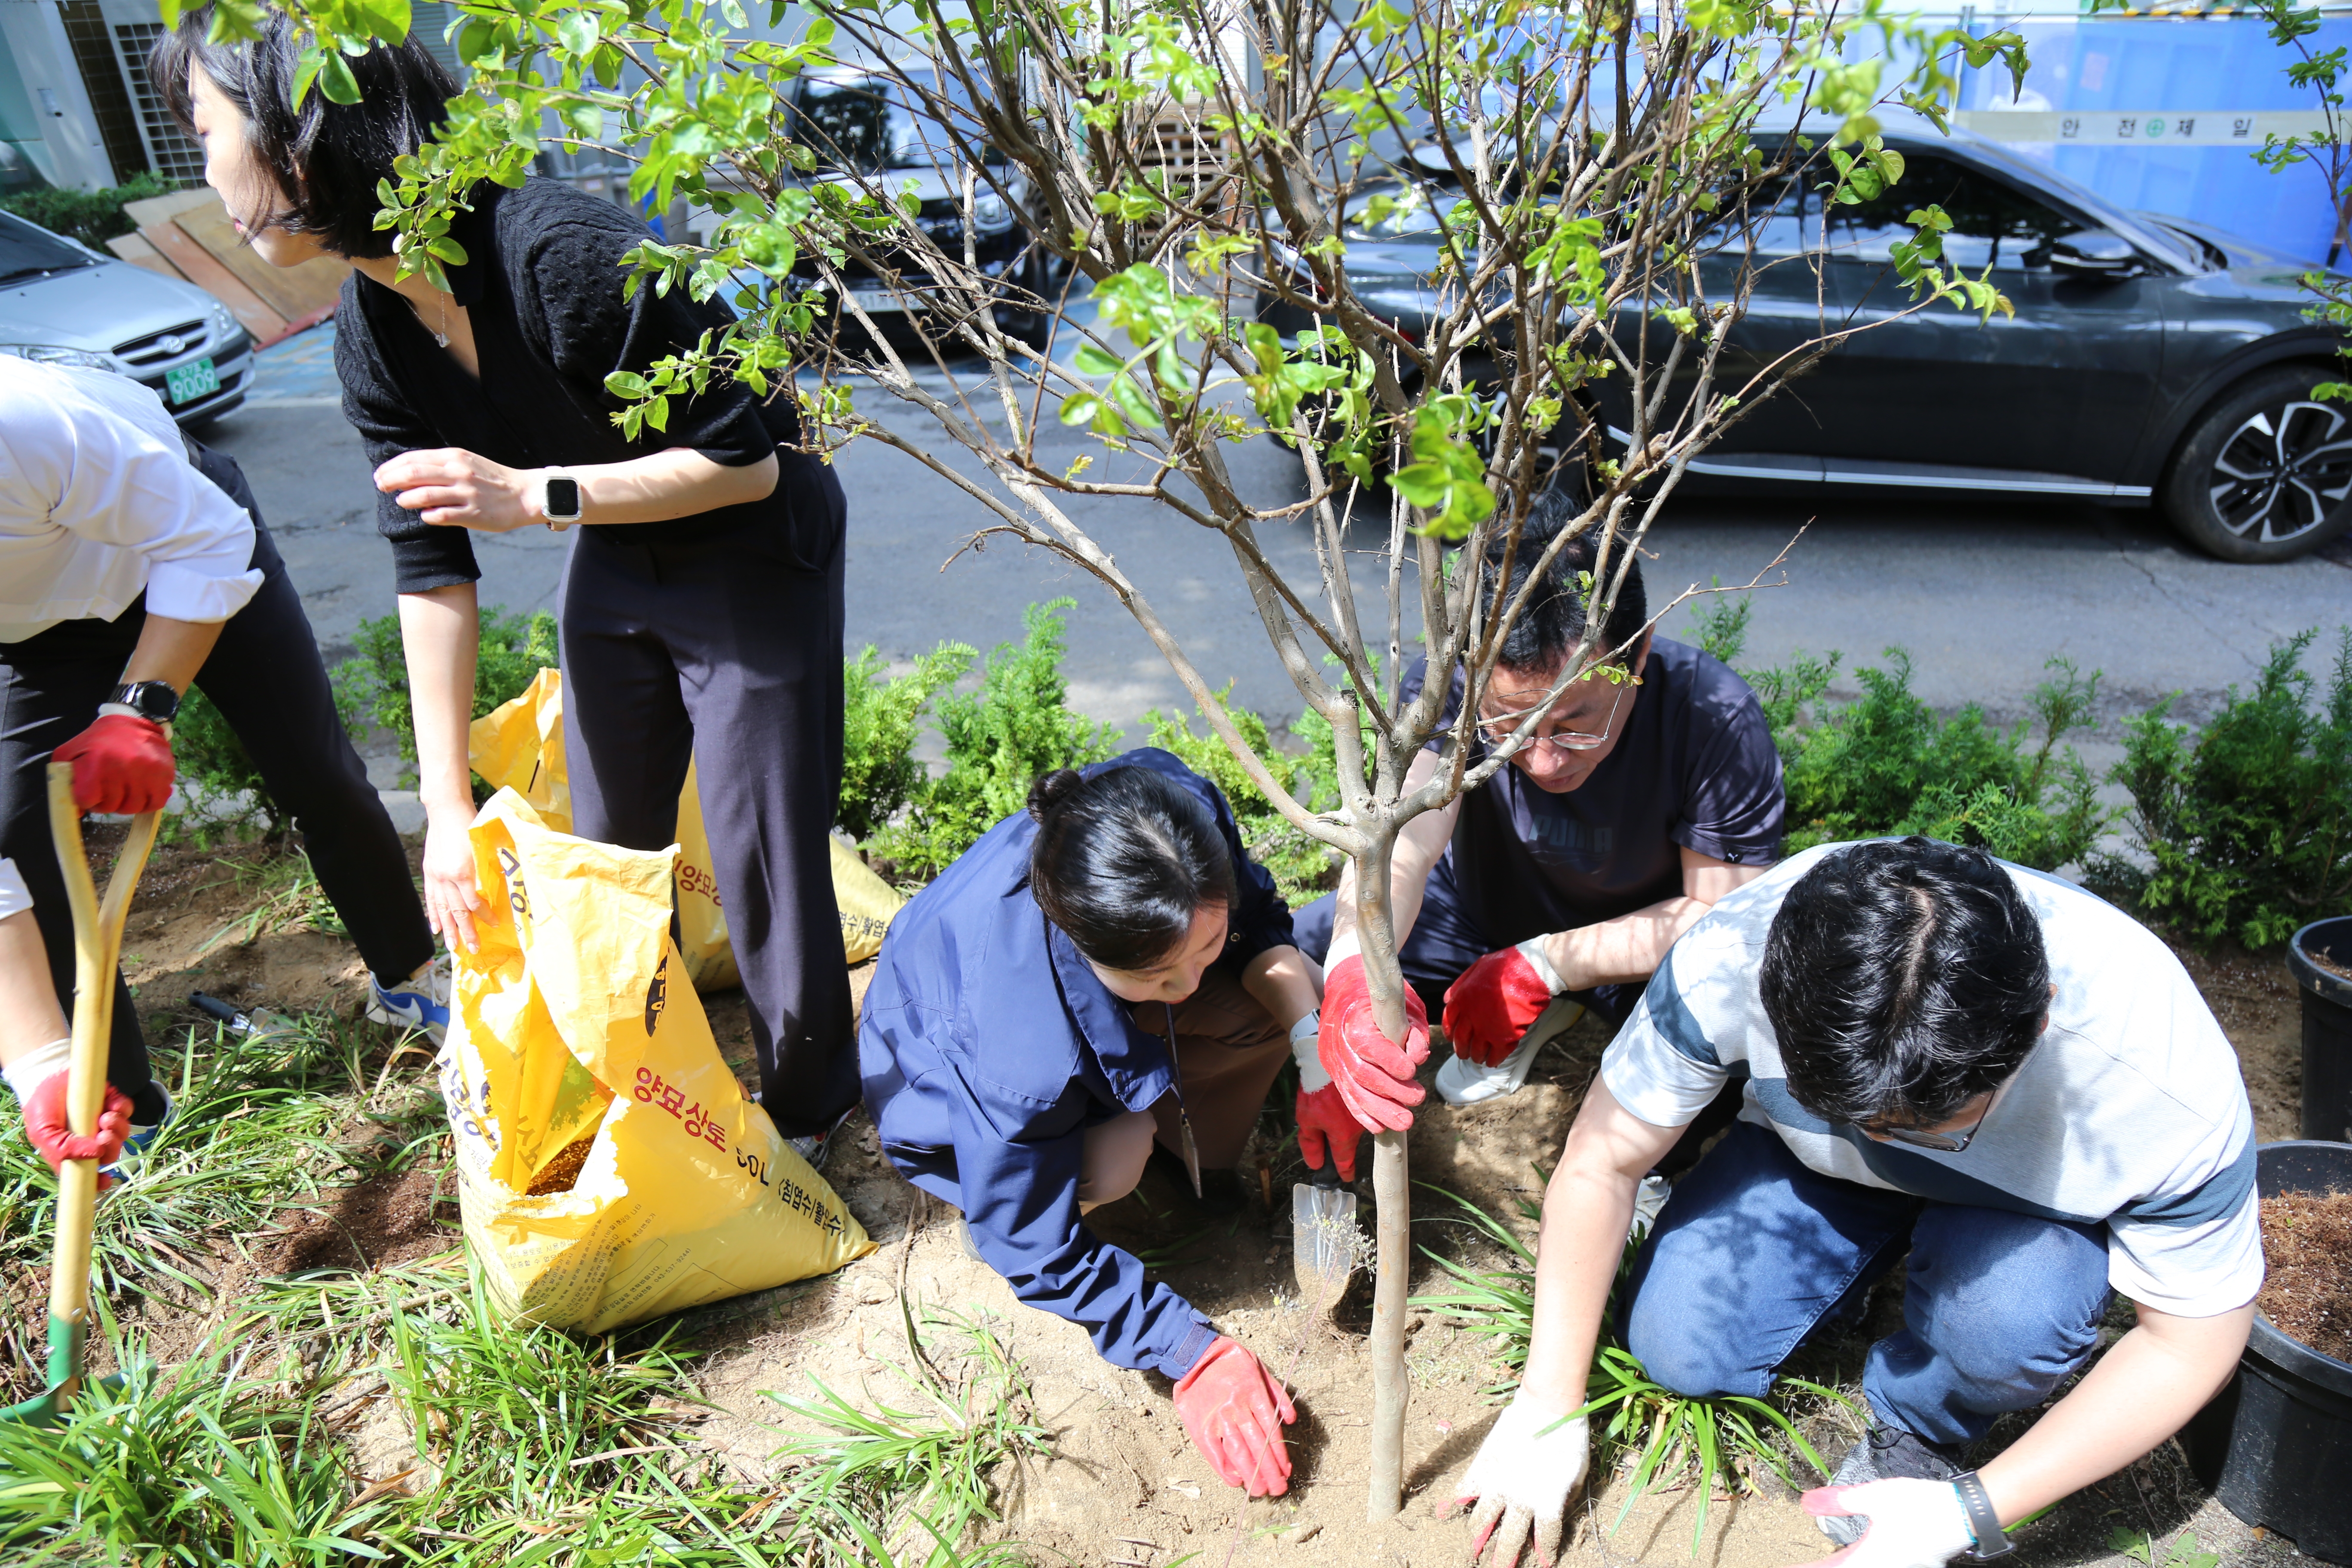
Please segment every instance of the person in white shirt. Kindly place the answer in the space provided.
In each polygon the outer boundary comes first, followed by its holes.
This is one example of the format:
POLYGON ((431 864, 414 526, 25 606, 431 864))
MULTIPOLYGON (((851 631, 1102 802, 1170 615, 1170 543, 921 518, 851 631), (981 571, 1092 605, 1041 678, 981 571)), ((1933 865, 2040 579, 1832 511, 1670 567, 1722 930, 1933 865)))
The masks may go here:
MULTIPOLYGON (((271 795, 293 817, 319 879, 372 971, 371 1016, 437 1033, 446 1023, 447 989, 401 840, 337 716, 326 672, 298 595, 235 462, 184 437, 152 390, 118 375, 0 355, 0 847, 40 930, 58 1005, 70 1007, 74 946, 66 896, 47 823, 46 764, 70 761, 82 809, 129 814, 163 807, 175 778, 168 726, 189 686, 200 686, 247 748, 271 795)), ((152 1076, 134 1005, 119 977, 108 1079, 128 1101, 134 1145, 149 1139, 169 1111, 169 1098, 152 1076)), ((64 1059, 0 1037, 0 1066, 26 1106, 64 1059)))
POLYGON ((1475 1508, 1474 1552, 1509 1568, 1532 1533, 1539 1559, 1556 1560, 1565 1505, 1585 1473, 1584 1384, 1643 1172, 1726 1083, 1744 1085, 1741 1117, 1672 1192, 1615 1303, 1627 1347, 1659 1383, 1690 1395, 1764 1394, 1782 1361, 1823 1321, 1859 1308, 1872 1282, 1906 1260, 1903 1329, 1871 1346, 1864 1374, 1870 1428, 1806 1504, 1849 1568, 1934 1568, 1964 1551, 2000 1555, 2005 1527, 2131 1463, 2176 1432, 2228 1380, 2245 1345, 2263 1275, 2251 1114, 2234 1052, 2177 959, 2140 924, 2080 888, 1969 849, 1916 837, 1814 847, 1724 898, 1674 946, 1607 1053, 1546 1193, 1527 1377, 1467 1472, 1458 1504, 1475 1508), (1974 1470, 1965 1465, 2000 1414, 2039 1406, 2091 1358, 2114 1292, 2134 1303, 2137 1323, 2021 1437, 1974 1470))

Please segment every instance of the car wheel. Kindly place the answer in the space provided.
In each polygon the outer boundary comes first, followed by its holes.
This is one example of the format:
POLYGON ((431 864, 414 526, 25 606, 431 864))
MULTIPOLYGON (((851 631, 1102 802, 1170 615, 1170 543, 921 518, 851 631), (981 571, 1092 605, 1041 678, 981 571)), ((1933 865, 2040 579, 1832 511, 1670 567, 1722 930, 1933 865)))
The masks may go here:
POLYGON ((2264 563, 2294 560, 2352 529, 2352 405, 2315 401, 2310 391, 2326 371, 2314 367, 2284 367, 2252 376, 2226 392, 2196 420, 2173 456, 2160 494, 2162 509, 2179 534, 2204 551, 2228 562, 2264 563))

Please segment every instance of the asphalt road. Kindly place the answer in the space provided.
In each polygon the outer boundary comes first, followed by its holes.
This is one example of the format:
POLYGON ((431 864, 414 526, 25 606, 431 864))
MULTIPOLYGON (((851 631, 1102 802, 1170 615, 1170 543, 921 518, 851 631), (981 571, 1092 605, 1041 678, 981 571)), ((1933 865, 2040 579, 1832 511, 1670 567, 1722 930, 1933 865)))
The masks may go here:
MULTIPOLYGON (((2221 564, 2179 545, 2152 513, 2068 504, 1836 497, 1685 500, 1653 532, 1655 560, 1644 565, 1654 604, 1688 585, 1748 581, 1802 529, 1780 586, 1758 594, 1747 663, 1768 666, 1799 650, 1843 652, 1849 668, 1899 645, 1915 657, 1915 690, 1942 710, 1979 702, 1994 719, 2017 718, 2053 655, 2103 672, 2100 731, 2084 749, 2095 764, 2116 755, 2117 720, 2177 689, 2185 717, 2207 711, 2229 685, 2250 682, 2273 642, 2306 627, 2337 628, 2352 619, 2352 549, 2268 569, 2221 564)), ((850 500, 848 642, 900 661, 950 638, 984 648, 1018 637, 1024 605, 1071 595, 1067 669, 1074 706, 1140 739, 1139 715, 1153 706, 1187 707, 1165 661, 1105 588, 1066 563, 1001 538, 962 549, 988 517, 977 504, 904 455, 868 443, 842 454, 839 466, 850 500)), ((358 620, 394 611, 388 549, 374 531, 367 464, 336 405, 320 333, 277 350, 256 402, 219 423, 208 437, 245 465, 331 660, 347 655, 358 620)), ((1225 546, 1202 530, 1145 503, 1099 502, 1074 512, 1146 591, 1214 683, 1233 680, 1237 700, 1277 718, 1296 715, 1301 704, 1274 659, 1225 546)), ((568 537, 532 531, 478 539, 485 603, 553 608, 568 537)), ((1297 459, 1264 439, 1236 450, 1234 470, 1245 490, 1267 500, 1304 494, 1297 459)), ((1277 560, 1306 566, 1312 558, 1295 529, 1267 540, 1277 560)), ((1687 623, 1687 607, 1668 619, 1668 633, 1687 623)), ((892 426, 920 431, 911 414, 892 426)))

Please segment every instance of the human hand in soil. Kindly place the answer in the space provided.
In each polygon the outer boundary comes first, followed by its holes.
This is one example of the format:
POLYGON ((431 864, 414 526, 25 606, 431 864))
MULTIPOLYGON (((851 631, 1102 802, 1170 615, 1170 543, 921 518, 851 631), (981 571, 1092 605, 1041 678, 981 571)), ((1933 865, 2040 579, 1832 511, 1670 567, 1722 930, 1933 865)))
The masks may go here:
POLYGON ((1291 1468, 1281 1428, 1297 1418, 1292 1401, 1253 1353, 1232 1339, 1220 1336, 1174 1387, 1173 1401, 1187 1435, 1224 1483, 1242 1487, 1254 1497, 1286 1493, 1291 1468))
POLYGON ((1523 1395, 1507 1406, 1482 1444, 1447 1513, 1472 1510, 1472 1563, 1486 1554, 1489 1568, 1514 1568, 1530 1543, 1540 1568, 1551 1568, 1559 1557, 1567 1504, 1583 1480, 1588 1462, 1588 1424, 1584 1417, 1541 1408, 1523 1395))
POLYGON ((1538 939, 1486 954, 1475 961, 1445 992, 1444 1004, 1447 1034, 1456 1054, 1484 1067, 1500 1066, 1562 987, 1538 939))
MULTIPOLYGON (((29 1142, 56 1174, 67 1161, 95 1160, 102 1166, 119 1159, 129 1132, 133 1103, 110 1083, 107 1084, 95 1131, 82 1136, 71 1132, 66 1102, 70 1073, 59 1070, 44 1079, 22 1102, 23 1121, 29 1142)), ((112 1180, 101 1174, 98 1185, 102 1191, 112 1180)))
POLYGON ((1412 1125, 1412 1110, 1427 1095, 1415 1075, 1430 1054, 1430 1036, 1425 1006, 1409 984, 1402 990, 1408 1026, 1402 1045, 1390 1039, 1378 1025, 1360 956, 1349 955, 1328 972, 1316 1054, 1357 1123, 1367 1131, 1402 1131, 1412 1125))
POLYGON ((1870 1527, 1861 1540, 1823 1560, 1851 1568, 1939 1568, 1976 1542, 1958 1488, 1948 1482, 1894 1478, 1856 1486, 1819 1488, 1803 1493, 1801 1503, 1806 1512, 1816 1517, 1867 1516, 1870 1527))
POLYGON ((436 813, 429 818, 422 861, 425 905, 430 928, 454 952, 460 944, 468 954, 479 952, 476 923, 493 923, 489 908, 479 893, 468 822, 458 821, 454 814, 436 813))
POLYGON ((120 712, 99 716, 89 728, 55 749, 51 760, 72 764, 74 800, 84 812, 132 815, 162 809, 171 792, 176 773, 170 738, 162 725, 142 717, 120 712))

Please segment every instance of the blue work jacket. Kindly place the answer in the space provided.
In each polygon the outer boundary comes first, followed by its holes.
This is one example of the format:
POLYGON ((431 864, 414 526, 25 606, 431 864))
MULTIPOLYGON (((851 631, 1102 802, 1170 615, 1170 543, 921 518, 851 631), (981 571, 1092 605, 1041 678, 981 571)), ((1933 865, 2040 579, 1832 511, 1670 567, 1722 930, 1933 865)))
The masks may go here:
MULTIPOLYGON (((1181 1378, 1217 1335, 1202 1315, 1164 1284, 1148 1281, 1139 1258, 1096 1237, 1081 1221, 1077 1197, 1085 1131, 1126 1112, 1145 1110, 1176 1088, 1168 1043, 1133 1026, 1128 1005, 1104 987, 1068 937, 1044 917, 1026 883, 1036 826, 1025 812, 1002 821, 894 918, 863 1008, 858 1045, 866 1103, 890 1161, 914 1184, 962 1211, 980 1253, 1024 1301, 1084 1326, 1108 1362, 1181 1378)), ((1166 751, 1145 748, 1088 768, 1148 767, 1177 780, 1212 807, 1231 855, 1238 885, 1226 952, 1215 962, 1237 969, 1268 948, 1293 943, 1290 914, 1267 873, 1249 859, 1222 794, 1166 751)))

